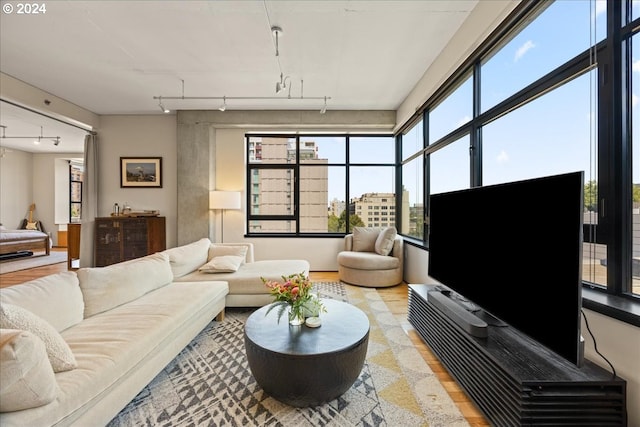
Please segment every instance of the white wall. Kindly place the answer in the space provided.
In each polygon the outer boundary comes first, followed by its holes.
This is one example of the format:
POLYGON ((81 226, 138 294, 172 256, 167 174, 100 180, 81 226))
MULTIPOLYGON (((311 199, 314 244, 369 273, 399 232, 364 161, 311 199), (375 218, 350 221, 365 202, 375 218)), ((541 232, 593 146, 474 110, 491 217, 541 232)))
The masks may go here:
POLYGON ((134 116, 114 115, 112 116, 102 116, 97 130, 99 167, 98 176, 99 195, 98 206, 98 216, 107 217, 112 213, 114 203, 122 204, 128 202, 133 210, 159 210, 161 216, 166 217, 167 229, 167 247, 175 247, 177 240, 176 224, 177 208, 177 192, 176 159, 177 154, 176 133, 176 115, 142 115, 134 116), (120 188, 120 157, 162 157, 162 188, 120 188))
POLYGON ((28 217, 29 206, 34 203, 33 219, 41 222, 46 232, 51 234, 53 246, 57 245, 57 233, 60 223, 64 225, 63 229, 66 229, 66 221, 56 220, 56 204, 66 202, 66 212, 68 212, 68 204, 69 182, 67 160, 71 158, 83 157, 80 153, 37 154, 29 153, 14 149, 5 151, 5 157, 0 158, 0 222, 8 228, 18 228, 21 224, 23 219, 28 217))
POLYGON ((18 228, 28 213, 29 205, 34 202, 33 193, 33 154, 14 149, 4 151, 4 156, 0 158, 0 223, 7 228, 12 229, 18 228))

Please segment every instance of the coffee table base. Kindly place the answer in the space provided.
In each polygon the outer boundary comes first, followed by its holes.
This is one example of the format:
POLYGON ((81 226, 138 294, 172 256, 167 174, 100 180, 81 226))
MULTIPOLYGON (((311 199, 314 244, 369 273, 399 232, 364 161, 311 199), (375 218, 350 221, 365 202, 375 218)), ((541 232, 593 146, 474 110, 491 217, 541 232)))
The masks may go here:
POLYGON ((360 374, 365 360, 368 344, 368 332, 365 337, 353 346, 342 351, 323 355, 304 356, 286 355, 275 353, 257 346, 245 337, 245 345, 248 362, 255 379, 267 394, 282 402, 292 406, 299 407, 317 406, 332 400, 343 394, 351 387, 360 374))

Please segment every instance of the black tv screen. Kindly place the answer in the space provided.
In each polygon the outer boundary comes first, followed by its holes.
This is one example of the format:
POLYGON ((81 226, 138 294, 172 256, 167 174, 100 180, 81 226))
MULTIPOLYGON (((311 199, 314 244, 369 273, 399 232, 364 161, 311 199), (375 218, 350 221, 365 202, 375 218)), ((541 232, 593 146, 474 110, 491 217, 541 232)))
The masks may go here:
POLYGON ((428 275, 497 318, 522 332, 573 363, 580 364, 580 333, 583 196, 583 172, 570 173, 431 195, 429 205, 429 252, 428 275))

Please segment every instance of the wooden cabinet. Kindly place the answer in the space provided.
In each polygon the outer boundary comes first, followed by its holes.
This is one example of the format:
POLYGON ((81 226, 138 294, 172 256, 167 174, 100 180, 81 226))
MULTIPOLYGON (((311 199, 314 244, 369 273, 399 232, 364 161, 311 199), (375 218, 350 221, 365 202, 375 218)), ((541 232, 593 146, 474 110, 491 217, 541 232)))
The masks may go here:
POLYGON ((68 270, 76 269, 79 267, 80 249, 81 224, 77 223, 73 223, 67 225, 67 242, 68 264, 68 270))
POLYGON ((137 258, 158 252, 166 249, 166 228, 165 217, 108 217, 104 218, 96 218, 95 249, 95 266, 99 267, 137 258))

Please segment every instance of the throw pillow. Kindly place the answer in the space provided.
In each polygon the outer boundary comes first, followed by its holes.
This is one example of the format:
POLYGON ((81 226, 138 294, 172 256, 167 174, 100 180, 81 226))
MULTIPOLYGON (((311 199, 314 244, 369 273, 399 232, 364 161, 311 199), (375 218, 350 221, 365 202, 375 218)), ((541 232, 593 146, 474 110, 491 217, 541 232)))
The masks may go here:
POLYGON ((48 357, 54 372, 61 372, 71 370, 77 367, 77 362, 71 350, 60 334, 49 324, 45 320, 23 308, 15 305, 0 303, 0 328, 5 329, 12 329, 25 330, 31 332, 44 342, 48 357))
POLYGON ((248 246, 238 245, 218 245, 212 244, 209 249, 208 260, 211 260, 217 257, 224 256, 238 256, 242 258, 242 263, 246 262, 246 255, 248 250, 248 246))
POLYGON ((375 252, 380 255, 389 255, 393 249, 394 243, 397 233, 396 227, 387 227, 382 230, 378 236, 375 243, 375 252))
POLYGON ((208 238, 201 238, 200 240, 184 245, 168 249, 162 252, 168 256, 172 272, 175 279, 186 275, 191 272, 195 271, 207 261, 208 252, 211 242, 208 238))
POLYGON ((374 252, 376 240, 380 232, 380 228, 374 227, 354 227, 353 236, 352 251, 361 252, 374 252))
POLYGON ((41 406, 51 402, 55 399, 57 392, 57 385, 52 367, 48 360, 45 345, 38 337, 28 331, 9 329, 0 329, 0 412, 16 411, 41 406))
POLYGON ((200 268, 199 271, 206 273, 215 273, 232 272, 236 272, 240 266, 243 262, 244 258, 241 256, 229 255, 225 255, 216 257, 200 268))

